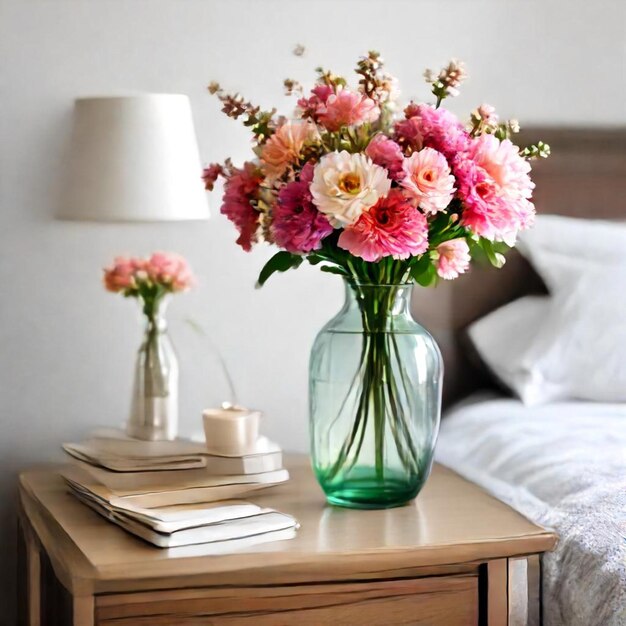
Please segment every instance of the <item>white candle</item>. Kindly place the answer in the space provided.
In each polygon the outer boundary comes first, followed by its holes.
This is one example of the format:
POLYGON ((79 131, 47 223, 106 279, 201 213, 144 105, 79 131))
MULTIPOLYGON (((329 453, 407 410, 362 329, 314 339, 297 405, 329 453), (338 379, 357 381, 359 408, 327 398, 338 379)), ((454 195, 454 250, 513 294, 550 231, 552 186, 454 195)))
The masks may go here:
POLYGON ((224 456, 238 456, 248 453, 253 452, 259 435, 259 424, 261 413, 241 407, 226 405, 222 408, 214 409, 207 409, 203 411, 203 420, 207 450, 212 454, 224 456))

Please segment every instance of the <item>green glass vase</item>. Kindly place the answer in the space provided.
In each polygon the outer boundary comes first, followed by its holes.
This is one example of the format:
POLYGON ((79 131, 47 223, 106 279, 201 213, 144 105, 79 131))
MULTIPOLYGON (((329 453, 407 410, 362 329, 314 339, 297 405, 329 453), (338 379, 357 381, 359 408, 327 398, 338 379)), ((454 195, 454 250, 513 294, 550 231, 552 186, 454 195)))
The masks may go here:
POLYGON ((373 509, 399 506, 416 497, 430 473, 440 420, 443 365, 439 349, 431 335, 412 318, 410 308, 412 285, 367 285, 346 281, 346 299, 341 310, 319 333, 313 345, 310 361, 310 427, 313 469, 329 503, 350 508, 373 509))

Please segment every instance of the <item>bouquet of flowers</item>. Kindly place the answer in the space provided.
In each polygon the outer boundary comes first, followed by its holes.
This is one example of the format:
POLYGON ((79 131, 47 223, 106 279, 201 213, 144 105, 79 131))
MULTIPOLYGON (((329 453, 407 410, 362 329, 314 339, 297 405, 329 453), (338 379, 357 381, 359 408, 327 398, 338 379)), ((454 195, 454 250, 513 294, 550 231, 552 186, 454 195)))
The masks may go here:
POLYGON ((134 257, 116 257, 112 265, 104 269, 104 283, 106 290, 139 300, 147 322, 143 340, 137 356, 130 418, 127 425, 127 431, 130 436, 148 440, 159 439, 174 439, 177 433, 178 415, 178 361, 168 336, 164 312, 166 297, 170 294, 186 291, 194 285, 195 280, 189 266, 184 258, 172 253, 156 252, 146 259, 134 257))
POLYGON ((272 273, 297 267, 305 261, 352 281, 373 284, 395 284, 414 280, 423 285, 433 285, 438 278, 451 279, 466 271, 472 258, 485 257, 496 266, 503 265, 503 252, 515 243, 517 233, 532 224, 534 215, 530 159, 548 156, 550 147, 541 142, 520 150, 511 137, 520 130, 516 120, 500 121, 493 107, 485 104, 474 110, 465 124, 440 104, 449 96, 456 96, 466 73, 463 64, 454 60, 438 73, 427 70, 425 76, 435 100, 433 104, 410 102, 399 116, 397 80, 385 71, 381 56, 373 51, 357 62, 358 89, 351 89, 344 78, 319 68, 315 86, 307 96, 298 81, 285 80, 286 93, 299 95, 294 120, 279 116, 275 110, 262 111, 238 95, 226 94, 216 82, 208 87, 223 103, 223 112, 235 119, 242 118, 253 134, 255 159, 238 168, 230 162, 210 165, 204 172, 205 187, 211 191, 218 176, 226 178, 221 212, 233 222, 239 233, 237 243, 248 252, 256 242, 266 241, 282 248, 261 271, 258 283, 263 284, 272 273))
POLYGON ((156 252, 146 259, 135 257, 116 257, 112 265, 104 269, 104 276, 103 281, 106 289, 111 292, 120 293, 127 297, 139 298, 142 303, 142 310, 148 321, 154 323, 163 299, 168 294, 189 290, 196 282, 185 258, 173 253, 156 252))
MULTIPOLYGON (((239 234, 237 242, 247 252, 258 242, 270 242, 280 249, 260 271, 260 286, 274 273, 295 268, 306 262, 343 277, 357 302, 361 320, 358 364, 311 400, 314 459, 317 474, 331 502, 352 506, 391 506, 414 497, 429 471, 437 426, 440 408, 440 359, 438 350, 421 338, 403 351, 396 332, 413 333, 405 323, 401 332, 395 325, 393 307, 403 286, 415 282, 427 286, 463 275, 473 259, 483 259, 498 267, 504 263, 504 252, 515 243, 518 232, 532 225, 535 211, 532 201, 531 159, 549 155, 549 146, 541 142, 521 149, 512 140, 520 128, 516 120, 500 120, 493 107, 483 103, 464 122, 441 104, 456 94, 466 75, 464 65, 454 59, 439 72, 425 71, 433 102, 409 102, 402 111, 398 104, 397 80, 386 72, 381 55, 372 51, 357 62, 358 86, 350 87, 345 78, 318 67, 315 86, 307 94, 297 80, 285 80, 286 93, 297 97, 295 116, 289 119, 272 110, 265 111, 214 83, 208 89, 221 100, 224 112, 252 130, 254 158, 237 168, 231 161, 211 165, 203 172, 206 189, 212 190, 218 177, 225 179, 222 213, 232 221, 239 234), (429 352, 428 358, 411 370, 411 361, 429 352), (349 381, 338 395, 339 379, 349 381), (373 465, 370 479, 364 465, 373 465), (317 421, 325 420, 324 433, 317 421)), ((312 396, 316 389, 315 362, 312 356, 312 396)), ((325 344, 318 338, 313 354, 325 344)), ((329 362, 328 354, 318 362, 329 362)))

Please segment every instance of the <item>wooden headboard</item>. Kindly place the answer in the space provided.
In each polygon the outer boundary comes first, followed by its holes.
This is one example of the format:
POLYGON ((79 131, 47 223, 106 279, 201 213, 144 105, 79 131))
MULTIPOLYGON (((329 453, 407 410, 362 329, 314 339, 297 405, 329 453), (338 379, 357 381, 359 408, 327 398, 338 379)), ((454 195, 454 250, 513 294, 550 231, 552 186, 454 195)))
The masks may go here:
MULTIPOLYGON (((626 220, 626 127, 609 129, 536 127, 525 130, 520 136, 519 145, 527 145, 540 139, 550 144, 552 151, 550 159, 533 162, 533 179, 536 184, 534 200, 538 212, 588 218, 618 220, 626 220)), ((493 387, 493 383, 482 367, 469 354, 465 330, 470 323, 510 301, 529 293, 546 291, 542 282, 526 261, 513 249, 503 269, 475 267, 467 274, 454 281, 442 282, 434 289, 416 288, 412 305, 414 317, 434 335, 442 351, 445 368, 444 391, 444 404, 448 405, 477 389, 493 387)))

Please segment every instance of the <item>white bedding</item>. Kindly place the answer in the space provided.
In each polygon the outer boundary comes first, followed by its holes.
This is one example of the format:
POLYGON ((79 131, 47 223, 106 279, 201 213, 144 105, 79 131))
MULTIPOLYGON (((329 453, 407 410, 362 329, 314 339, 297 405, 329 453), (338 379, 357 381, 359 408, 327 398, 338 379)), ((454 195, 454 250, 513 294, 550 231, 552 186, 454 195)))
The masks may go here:
POLYGON ((557 549, 544 557, 544 623, 548 626, 626 626, 626 405, 576 402, 566 402, 528 408, 517 400, 491 398, 476 399, 452 410, 443 421, 437 449, 437 460, 485 488, 535 522, 555 529, 560 537, 557 549))

